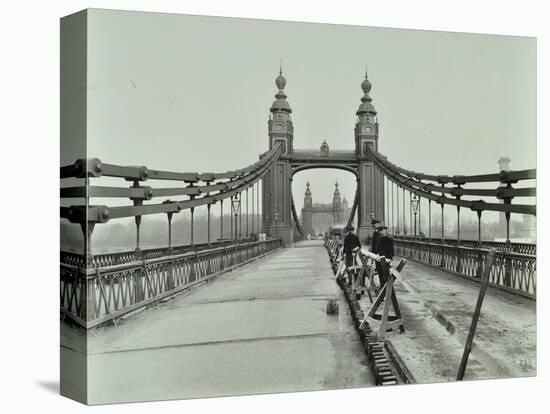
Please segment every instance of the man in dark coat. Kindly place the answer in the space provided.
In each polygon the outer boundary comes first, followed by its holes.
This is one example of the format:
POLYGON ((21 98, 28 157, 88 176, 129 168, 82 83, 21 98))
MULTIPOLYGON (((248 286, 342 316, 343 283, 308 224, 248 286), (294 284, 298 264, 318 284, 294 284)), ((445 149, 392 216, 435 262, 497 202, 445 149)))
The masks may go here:
MULTIPOLYGON (((390 261, 394 258, 394 249, 393 238, 388 234, 386 224, 380 223, 378 227, 379 232, 378 239, 376 247, 376 254, 383 256, 390 261)), ((381 287, 385 284, 387 280, 387 275, 382 270, 381 264, 377 262, 376 266, 379 276, 381 287)))
POLYGON ((374 227, 373 235, 372 237, 371 252, 373 253, 377 253, 377 246, 379 235, 379 223, 381 223, 377 220, 373 219, 371 222, 374 227))
POLYGON ((350 225, 346 227, 347 232, 345 236, 344 241, 343 252, 345 256, 345 263, 347 267, 354 265, 353 254, 353 250, 358 247, 360 248, 361 246, 358 236, 354 232, 354 226, 350 225))

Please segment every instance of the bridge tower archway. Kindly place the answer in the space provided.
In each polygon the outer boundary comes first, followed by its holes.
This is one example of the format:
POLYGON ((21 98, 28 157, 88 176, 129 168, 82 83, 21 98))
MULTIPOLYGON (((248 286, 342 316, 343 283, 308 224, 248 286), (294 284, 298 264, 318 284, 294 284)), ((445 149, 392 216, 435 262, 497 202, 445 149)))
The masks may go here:
POLYGON ((334 168, 352 172, 357 178, 357 203, 356 203, 358 235, 363 241, 373 233, 372 218, 384 221, 384 176, 372 159, 368 149, 378 150, 379 124, 370 93, 372 86, 365 72, 365 78, 361 84, 363 95, 358 109, 354 132, 355 145, 353 150, 332 150, 327 142, 323 141, 319 149, 295 149, 294 144, 293 125, 291 115, 292 111, 285 92, 286 80, 281 71, 275 81, 278 90, 270 110, 268 125, 269 149, 277 145, 282 145, 282 154, 263 179, 262 194, 262 231, 269 235, 282 238, 286 245, 293 241, 296 227, 293 215, 292 178, 297 172, 313 168, 334 168))
MULTIPOLYGON (((304 236, 311 235, 316 235, 327 232, 331 226, 342 226, 347 224, 352 212, 352 206, 345 195, 341 195, 339 181, 334 183, 334 190, 331 201, 327 203, 318 202, 318 199, 314 200, 308 179, 306 185, 300 219, 304 236)), ((317 191, 317 198, 319 194, 317 191)))

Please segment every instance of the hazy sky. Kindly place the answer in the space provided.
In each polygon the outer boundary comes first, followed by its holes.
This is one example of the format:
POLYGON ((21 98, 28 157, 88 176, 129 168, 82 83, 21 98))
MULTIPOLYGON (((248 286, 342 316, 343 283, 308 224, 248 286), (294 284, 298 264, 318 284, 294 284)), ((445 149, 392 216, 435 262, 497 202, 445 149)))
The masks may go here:
MULTIPOLYGON (((497 171, 497 158, 508 155, 513 169, 533 168, 536 164, 536 42, 531 38, 404 30, 146 13, 91 10, 88 25, 88 157, 97 157, 105 162, 179 171, 223 171, 242 167, 256 161, 259 154, 268 148, 267 120, 276 89, 274 82, 282 58, 288 99, 293 111, 295 148, 318 148, 324 139, 334 149, 353 149, 355 115, 362 93, 360 88, 366 65, 373 87, 371 95, 379 115, 380 129, 379 150, 393 162, 413 170, 434 173, 484 173, 497 171)), ((350 174, 332 170, 311 170, 295 176, 294 186, 297 208, 301 208, 306 179, 310 180, 315 202, 330 202, 336 178, 342 194, 352 202, 356 181, 350 174)))

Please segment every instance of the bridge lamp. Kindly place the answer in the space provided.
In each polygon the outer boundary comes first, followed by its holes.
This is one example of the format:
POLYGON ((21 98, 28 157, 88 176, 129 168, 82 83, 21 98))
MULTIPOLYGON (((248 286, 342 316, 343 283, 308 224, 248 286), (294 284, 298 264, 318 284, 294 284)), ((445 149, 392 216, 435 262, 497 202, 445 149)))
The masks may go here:
POLYGON ((232 209, 233 213, 235 216, 239 214, 238 213, 240 209, 240 202, 241 204, 240 198, 236 195, 234 195, 232 199, 232 209))
POLYGON ((417 230, 416 226, 418 210, 419 210, 419 205, 420 201, 416 193, 411 201, 411 205, 413 210, 414 218, 414 235, 416 238, 417 234, 417 230))
POLYGON ((231 200, 231 206, 233 213, 235 217, 235 231, 234 236, 235 234, 235 239, 237 239, 237 230, 238 232, 237 223, 237 219, 238 213, 239 215, 241 201, 237 194, 236 193, 231 200))

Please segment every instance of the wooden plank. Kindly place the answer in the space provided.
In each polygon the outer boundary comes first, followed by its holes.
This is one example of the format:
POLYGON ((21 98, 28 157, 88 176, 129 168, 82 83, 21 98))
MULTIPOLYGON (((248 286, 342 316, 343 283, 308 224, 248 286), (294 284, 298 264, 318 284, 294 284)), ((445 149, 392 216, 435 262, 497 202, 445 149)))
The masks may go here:
POLYGON ((490 251, 485 263, 481 286, 469 331, 457 376, 457 381, 463 380, 469 356, 472 346, 474 337, 484 298, 489 280, 489 276, 496 251, 493 247, 490 251))

